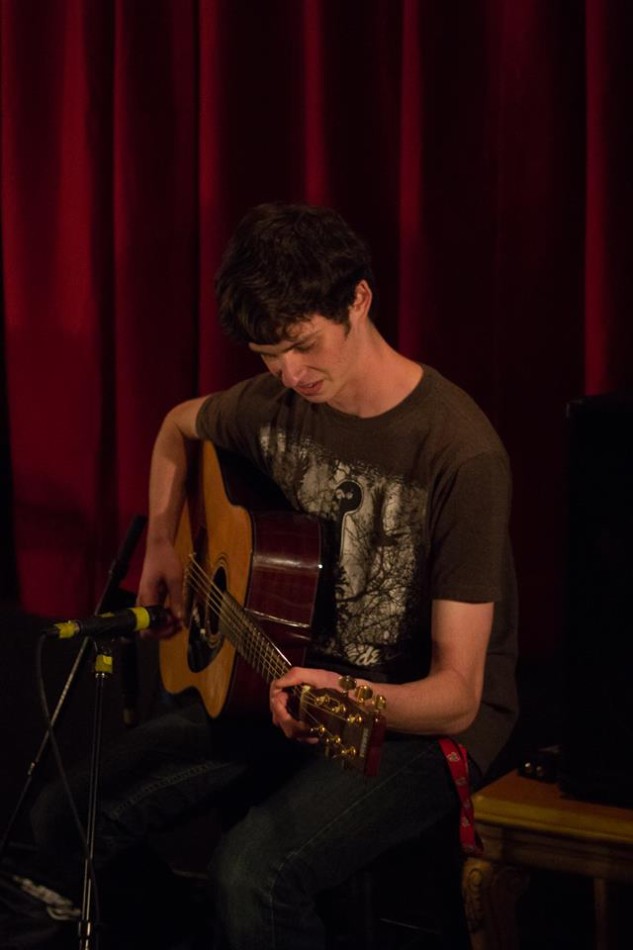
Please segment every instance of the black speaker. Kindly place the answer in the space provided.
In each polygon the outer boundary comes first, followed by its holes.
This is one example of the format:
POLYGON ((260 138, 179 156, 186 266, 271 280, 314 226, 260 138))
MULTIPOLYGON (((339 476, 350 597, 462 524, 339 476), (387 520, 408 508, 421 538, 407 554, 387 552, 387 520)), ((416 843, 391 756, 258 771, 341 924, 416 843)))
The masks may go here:
POLYGON ((568 464, 568 495, 566 625, 564 644, 565 690, 559 780, 562 790, 582 799, 633 807, 633 394, 586 397, 567 406, 568 464))

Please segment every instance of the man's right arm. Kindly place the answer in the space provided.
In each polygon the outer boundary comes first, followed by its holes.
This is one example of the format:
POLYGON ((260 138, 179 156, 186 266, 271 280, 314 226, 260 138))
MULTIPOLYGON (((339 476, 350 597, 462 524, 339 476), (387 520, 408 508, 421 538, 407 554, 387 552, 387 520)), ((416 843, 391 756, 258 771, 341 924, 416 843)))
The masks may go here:
POLYGON ((152 455, 149 490, 149 516, 145 557, 138 593, 138 603, 148 605, 161 603, 169 596, 171 610, 178 619, 182 620, 182 567, 174 545, 176 533, 185 497, 185 490, 191 442, 199 439, 196 429, 196 417, 206 397, 201 397, 177 405, 166 416, 157 437, 152 455))

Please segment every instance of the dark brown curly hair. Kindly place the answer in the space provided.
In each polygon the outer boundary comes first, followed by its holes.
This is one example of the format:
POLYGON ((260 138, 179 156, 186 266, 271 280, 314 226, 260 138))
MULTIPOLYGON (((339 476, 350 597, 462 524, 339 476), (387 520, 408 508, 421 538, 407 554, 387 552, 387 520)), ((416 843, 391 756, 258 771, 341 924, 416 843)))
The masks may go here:
POLYGON ((359 280, 365 280, 373 291, 374 280, 369 248, 337 212, 328 208, 299 204, 269 203, 256 206, 241 221, 228 245, 216 277, 216 291, 221 325, 229 337, 239 342, 271 344, 285 338, 290 326, 316 313, 345 325, 359 280))

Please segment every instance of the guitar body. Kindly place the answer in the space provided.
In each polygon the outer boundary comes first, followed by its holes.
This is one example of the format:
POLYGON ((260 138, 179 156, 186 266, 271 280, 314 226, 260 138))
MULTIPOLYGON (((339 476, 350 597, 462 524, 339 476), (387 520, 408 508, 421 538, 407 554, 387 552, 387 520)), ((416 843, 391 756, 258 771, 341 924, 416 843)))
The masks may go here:
POLYGON ((319 576, 321 555, 319 526, 317 520, 291 510, 275 486, 245 461, 206 442, 200 446, 197 466, 193 470, 175 544, 185 570, 186 623, 174 637, 160 642, 160 670, 165 689, 174 694, 193 687, 197 690, 212 718, 222 713, 241 715, 266 712, 268 705, 268 681, 289 665, 301 665, 310 640, 319 576), (239 655, 225 632, 231 623, 231 609, 225 605, 225 592, 240 606, 282 653, 281 668, 257 671, 239 655))

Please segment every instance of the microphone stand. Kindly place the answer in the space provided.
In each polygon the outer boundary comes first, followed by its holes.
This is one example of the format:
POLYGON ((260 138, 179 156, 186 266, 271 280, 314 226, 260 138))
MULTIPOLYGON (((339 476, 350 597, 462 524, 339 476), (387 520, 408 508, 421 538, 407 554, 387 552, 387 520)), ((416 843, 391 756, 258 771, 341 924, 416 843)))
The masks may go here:
MULTIPOLYGON (((91 758, 87 832, 88 852, 86 856, 84 875, 84 890, 80 931, 82 948, 88 950, 92 936, 92 925, 89 919, 90 907, 92 900, 92 886, 90 871, 94 850, 99 763, 102 731, 103 689, 104 680, 112 672, 112 657, 102 650, 98 653, 95 663, 96 696, 93 723, 93 737, 91 758)), ((3 856, 16 822, 21 812, 37 770, 50 741, 50 736, 65 705, 90 646, 90 638, 85 638, 82 643, 50 719, 50 726, 46 731, 36 754, 27 771, 25 783, 0 845, 0 861, 3 856)), ((110 603, 129 568, 129 562, 148 519, 138 514, 133 519, 119 551, 110 567, 105 587, 95 609, 95 615, 110 609, 110 603)))
POLYGON ((113 664, 111 649, 98 647, 94 665, 95 687, 95 702, 94 706, 92 744, 90 762, 88 808, 86 824, 86 853, 84 861, 84 871, 81 912, 79 927, 79 947, 83 950, 90 950, 91 946, 98 944, 98 935, 93 928, 92 912, 93 908, 93 892, 92 869, 96 836, 95 832, 96 826, 102 732, 103 708, 103 697, 105 681, 112 673, 113 664))

